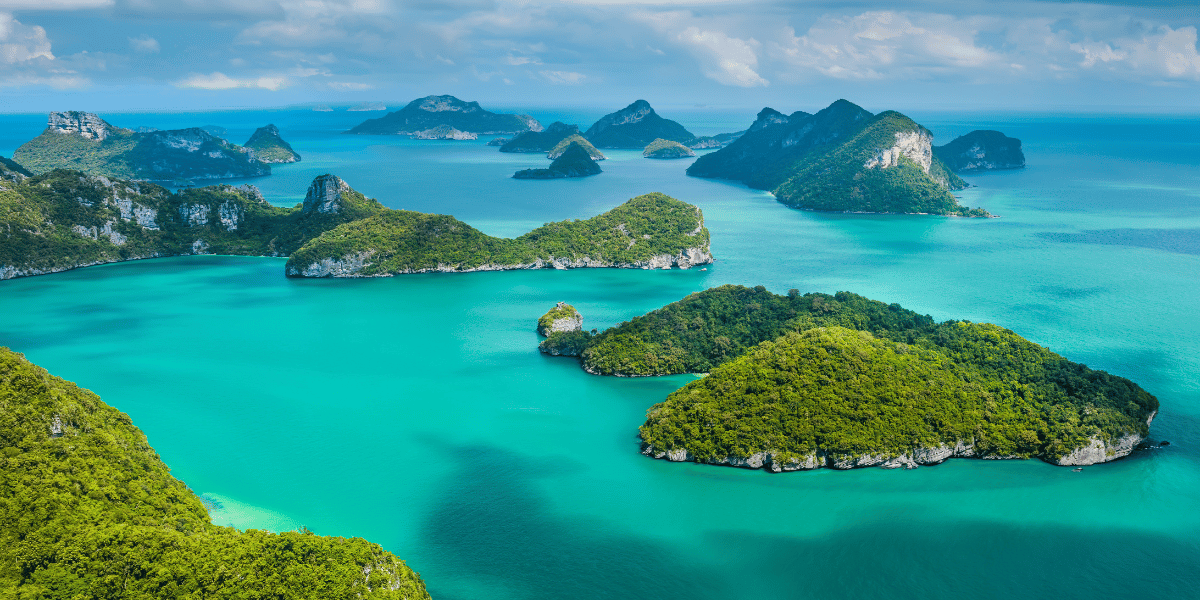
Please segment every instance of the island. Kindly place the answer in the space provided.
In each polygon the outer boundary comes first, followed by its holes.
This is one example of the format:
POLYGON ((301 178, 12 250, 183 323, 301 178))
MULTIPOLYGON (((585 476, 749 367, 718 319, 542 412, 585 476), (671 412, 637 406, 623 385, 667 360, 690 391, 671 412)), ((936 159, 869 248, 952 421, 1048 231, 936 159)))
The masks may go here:
POLYGON ((583 319, 581 314, 571 305, 564 302, 558 302, 556 306, 539 318, 536 330, 539 335, 545 337, 555 332, 581 332, 583 319))
POLYGON ((736 132, 718 134, 714 136, 703 136, 697 137, 686 145, 692 149, 706 149, 719 148, 729 144, 746 133, 746 130, 736 132))
POLYGON ((754 188, 770 190, 779 202, 799 209, 839 212, 926 214, 980 217, 990 216, 985 210, 960 206, 952 192, 968 185, 943 164, 932 151, 932 133, 899 112, 887 111, 875 115, 843 99, 814 114, 799 111, 788 116, 766 107, 745 134, 723 148, 698 158, 686 171, 691 176, 739 180, 754 188))
POLYGON ((348 112, 364 112, 383 111, 387 110, 387 106, 383 103, 379 102, 364 102, 355 105, 347 109, 348 112))
POLYGON ((77 171, 59 170, 36 176, 2 165, 0 173, 0 279, 51 273, 92 265, 158 257, 203 254, 287 256, 315 236, 338 225, 388 210, 362 195, 334 175, 315 177, 302 204, 289 208, 272 206, 254 186, 216 185, 173 192, 153 184, 85 175, 77 171))
POLYGON ((514 239, 491 237, 450 216, 392 210, 334 228, 311 240, 290 256, 285 269, 289 277, 373 277, 426 272, 462 272, 552 268, 557 269, 599 267, 650 269, 690 268, 695 265, 711 263, 708 232, 700 209, 660 193, 650 193, 634 198, 605 213, 589 219, 550 223, 514 239))
POLYGON ((520 133, 500 146, 500 151, 514 153, 545 153, 550 151, 567 137, 579 135, 579 129, 577 125, 569 125, 556 121, 541 131, 528 131, 520 133))
POLYGON ((665 159, 696 157, 695 153, 688 147, 673 141, 658 138, 645 147, 643 154, 644 158, 665 159))
POLYGON ((576 145, 584 149, 591 158, 595 161, 606 160, 606 156, 600 152, 597 148, 580 135, 574 134, 565 138, 559 142, 548 152, 547 157, 552 160, 559 158, 571 145, 576 145))
POLYGON ((5 524, 0 530, 0 587, 13 597, 229 598, 319 596, 331 598, 389 599, 394 598, 429 599, 421 577, 395 555, 362 538, 319 536, 305 529, 279 533, 214 526, 201 499, 172 474, 129 416, 105 404, 96 394, 50 374, 9 349, 0 346, 0 521, 5 524))
POLYGON ((689 383, 650 409, 640 431, 643 453, 657 458, 782 471, 873 466, 911 468, 959 457, 994 459, 1037 457, 1056 465, 1088 465, 1127 456, 1146 435, 1159 406, 1156 398, 1129 380, 1074 363, 999 326, 961 321, 935 322, 931 317, 846 292, 775 295, 761 287, 724 286, 697 293, 595 335, 585 332, 554 332, 539 346, 550 355, 575 345, 584 368, 593 373, 623 375, 707 373, 707 377, 689 383))
POLYGON ((432 128, 412 133, 413 139, 426 140, 448 140, 463 141, 476 140, 479 136, 474 133, 464 132, 447 125, 439 125, 432 128))
POLYGON ((301 156, 281 137, 279 129, 273 124, 268 125, 257 129, 251 136, 244 146, 253 151, 255 158, 262 162, 271 164, 300 162, 301 156))
POLYGON ((552 179, 589 176, 601 173, 601 169, 580 144, 570 144, 564 152, 550 164, 548 168, 540 169, 528 169, 516 172, 512 177, 516 179, 552 179))
POLYGON ((414 100, 400 110, 375 119, 369 119, 345 132, 349 134, 396 135, 414 135, 443 125, 464 132, 481 135, 516 134, 527 131, 542 131, 542 125, 529 115, 503 114, 493 113, 483 109, 478 102, 465 102, 453 96, 443 95, 426 97, 414 100))
POLYGON ((957 172, 1011 169, 1019 169, 1025 167, 1025 159, 1019 139, 1009 137, 1001 132, 992 130, 976 130, 957 138, 946 145, 933 147, 933 153, 951 169, 957 172))
POLYGON ((587 130, 583 136, 598 148, 641 149, 658 138, 684 143, 691 142, 696 137, 677 122, 663 118, 657 114, 646 100, 637 100, 625 108, 602 117, 587 130))
POLYGON ((270 174, 270 166, 256 158, 252 150, 232 144, 200 128, 142 132, 112 126, 93 113, 70 111, 50 113, 47 128, 37 137, 22 145, 14 152, 13 160, 37 175, 56 169, 75 169, 86 174, 117 178, 168 182, 183 179, 211 179, 256 177, 270 174))

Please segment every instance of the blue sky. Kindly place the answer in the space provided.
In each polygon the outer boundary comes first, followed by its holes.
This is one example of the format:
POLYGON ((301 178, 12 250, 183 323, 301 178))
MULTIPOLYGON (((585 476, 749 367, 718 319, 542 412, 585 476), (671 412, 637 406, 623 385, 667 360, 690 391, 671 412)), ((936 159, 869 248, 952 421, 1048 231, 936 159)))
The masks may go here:
POLYGON ((656 105, 738 107, 818 108, 841 96, 871 106, 950 108, 1193 110, 1200 104, 1199 2, 1102 3, 974 1, 874 2, 572 1, 434 0, 0 0, 0 111, 188 109, 382 101, 391 105, 424 95, 446 93, 504 106, 580 104, 618 107, 640 96, 656 105))

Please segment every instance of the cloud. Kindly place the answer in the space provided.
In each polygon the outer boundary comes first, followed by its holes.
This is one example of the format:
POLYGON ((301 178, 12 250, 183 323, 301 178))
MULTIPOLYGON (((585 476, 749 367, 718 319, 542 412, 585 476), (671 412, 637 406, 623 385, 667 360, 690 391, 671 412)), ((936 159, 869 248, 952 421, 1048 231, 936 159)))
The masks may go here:
POLYGON ((0 13, 0 64, 14 65, 40 58, 51 60, 55 58, 51 51, 51 45, 43 27, 26 25, 19 22, 9 13, 0 13))
POLYGON ((729 36, 719 31, 702 30, 696 27, 689 27, 675 37, 678 41, 692 48, 694 53, 701 58, 702 70, 706 77, 723 84, 745 87, 766 86, 770 83, 756 72, 758 61, 756 50, 761 46, 755 39, 743 40, 729 36))
POLYGON ((578 84, 585 80, 586 76, 583 74, 575 72, 554 70, 543 70, 538 72, 546 81, 557 84, 578 84))
POLYGON ((514 56, 510 54, 504 58, 503 62, 508 65, 515 66, 528 64, 535 65, 539 65, 543 64, 541 60, 536 57, 522 56, 514 56))
POLYGON ((129 43, 135 51, 143 53, 159 53, 161 49, 158 41, 146 34, 136 38, 128 38, 129 43))
POLYGON ((331 89, 339 91, 364 91, 374 89, 375 86, 370 84, 354 82, 330 82, 326 85, 331 89))
POLYGON ((1175 29, 1163 24, 1137 38, 1121 38, 1104 42, 1090 40, 1070 44, 1070 49, 1083 57, 1079 65, 1084 68, 1147 74, 1174 79, 1200 79, 1200 55, 1197 51, 1197 29, 1191 25, 1175 29))
POLYGON ((255 78, 236 79, 219 72, 214 72, 208 75, 195 74, 174 83, 175 87, 212 90, 224 90, 240 88, 257 88, 275 91, 287 86, 289 82, 285 76, 266 76, 255 78))
POLYGON ((0 10, 10 11, 17 10, 70 10, 103 8, 113 6, 114 0, 0 0, 0 10))

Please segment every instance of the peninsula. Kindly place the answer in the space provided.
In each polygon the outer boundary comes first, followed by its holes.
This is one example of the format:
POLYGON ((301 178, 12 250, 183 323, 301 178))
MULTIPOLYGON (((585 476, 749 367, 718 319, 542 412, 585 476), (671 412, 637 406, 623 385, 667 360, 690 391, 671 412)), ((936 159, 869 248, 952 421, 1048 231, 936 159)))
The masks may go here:
POLYGON ((542 125, 529 115, 499 114, 490 112, 482 108, 478 102, 466 102, 449 95, 421 97, 411 102, 400 110, 375 119, 369 119, 347 131, 348 134, 397 135, 415 136, 419 133, 445 126, 467 134, 484 135, 515 134, 527 131, 542 131, 542 125))
POLYGON ((798 112, 788 116, 766 107, 744 135, 723 148, 698 158, 688 169, 689 176, 734 179, 755 188, 771 190, 779 202, 801 209, 841 212, 906 213, 969 216, 990 216, 986 211, 960 206, 951 192, 966 187, 966 183, 947 168, 933 152, 931 132, 900 113, 888 111, 875 115, 843 99, 814 114, 798 112))
POLYGON ((958 321, 935 322, 932 318, 846 292, 775 295, 760 287, 723 286, 698 293, 595 335, 585 332, 553 332, 539 347, 546 353, 579 356, 585 369, 596 374, 637 375, 707 372, 709 376, 688 384, 651 409, 641 431, 644 453, 659 458, 783 471, 828 467, 844 469, 863 466, 904 467, 939 463, 950 457, 1001 458, 1039 458, 1057 465, 1087 465, 1127 456, 1146 435, 1159 401, 1129 380, 1074 363, 999 326, 958 321))
POLYGON ((96 394, 50 374, 9 349, 0 347, 0 523, 0 589, 12 597, 63 598, 193 598, 308 597, 429 600, 421 577, 390 552, 362 538, 319 536, 305 529, 280 533, 215 526, 202 502, 182 481, 176 480, 129 416, 105 404, 96 394))
POLYGON ((86 174, 115 178, 170 182, 175 180, 241 178, 270 175, 270 166, 257 159, 254 150, 232 144, 200 128, 139 132, 113 126, 91 113, 70 111, 50 113, 47 127, 42 134, 19 147, 12 159, 34 174, 41 174, 56 169, 75 169, 86 174))
POLYGON ((709 235, 699 208, 659 193, 640 195, 601 215, 586 220, 553 222, 514 239, 491 237, 450 216, 393 210, 339 226, 309 241, 289 258, 285 269, 288 277, 366 277, 428 272, 458 272, 553 268, 611 267, 649 269, 687 268, 712 262, 709 247, 709 235))

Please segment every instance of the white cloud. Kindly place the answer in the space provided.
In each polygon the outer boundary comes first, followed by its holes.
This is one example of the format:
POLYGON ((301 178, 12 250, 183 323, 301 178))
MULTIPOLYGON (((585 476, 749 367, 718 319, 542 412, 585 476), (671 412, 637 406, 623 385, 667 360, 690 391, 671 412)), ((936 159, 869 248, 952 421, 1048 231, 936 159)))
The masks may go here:
POLYGON ((329 82, 327 87, 339 91, 364 91, 374 89, 374 86, 370 84, 354 82, 329 82))
POLYGON ((0 64, 14 65, 38 58, 51 60, 55 58, 51 51, 51 45, 42 27, 26 25, 19 22, 9 13, 0 13, 0 64))
POLYGON ((208 75, 194 74, 182 80, 175 82, 176 87, 212 90, 224 90, 240 88, 258 88, 275 91, 287 86, 289 82, 285 76, 268 76, 253 78, 236 79, 219 72, 214 72, 208 75))
POLYGON ((558 70, 543 70, 538 72, 544 79, 552 83, 561 84, 578 84, 587 78, 585 75, 577 72, 564 71, 558 70))
POLYGON ((69 10, 102 8, 114 5, 114 0, 0 0, 0 10, 10 11, 15 10, 69 10))
POLYGON ((1070 49, 1083 57, 1080 66, 1086 69, 1104 68, 1111 71, 1120 70, 1176 79, 1200 79, 1200 55, 1197 51, 1197 29, 1191 26, 1181 27, 1177 29, 1162 25, 1146 33, 1139 38, 1123 38, 1102 42, 1088 40, 1070 44, 1070 49))
POLYGON ((745 87, 766 86, 770 83, 757 72, 758 59, 756 51, 760 46, 759 42, 752 38, 747 40, 731 37, 719 31, 702 30, 696 27, 689 27, 677 35, 676 39, 691 48, 702 59, 701 64, 705 76, 722 84, 745 87))
POLYGON ((506 64, 513 66, 517 66, 526 64, 537 65, 543 64, 541 60, 535 57, 523 56, 514 56, 510 54, 502 61, 506 64))
POLYGON ((131 46, 135 51, 145 53, 159 53, 161 49, 158 40, 145 34, 136 38, 127 38, 131 46))

